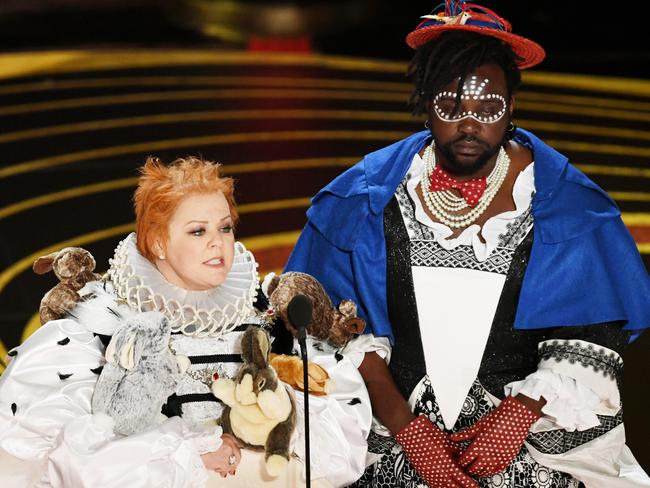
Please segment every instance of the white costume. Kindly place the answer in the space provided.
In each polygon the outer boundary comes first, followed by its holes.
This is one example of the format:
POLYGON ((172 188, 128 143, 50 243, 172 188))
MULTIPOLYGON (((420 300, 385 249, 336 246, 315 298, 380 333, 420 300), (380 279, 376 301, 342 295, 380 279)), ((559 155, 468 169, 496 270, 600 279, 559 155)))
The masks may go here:
MULTIPOLYGON (((151 263, 139 254, 135 245, 135 235, 131 234, 118 246, 105 283, 93 282, 83 290, 93 295, 88 300, 77 306, 69 318, 49 322, 36 331, 27 341, 10 352, 12 360, 0 381, 0 486, 74 487, 131 487, 138 486, 191 487, 220 486, 222 479, 204 469, 200 454, 219 449, 222 430, 215 422, 223 408, 209 392, 213 375, 234 377, 241 361, 239 339, 248 324, 261 324, 253 307, 258 285, 257 266, 251 253, 236 242, 234 264, 224 284, 208 291, 188 291, 169 284, 151 263), (95 384, 104 364, 104 345, 98 335, 110 336, 125 317, 153 309, 162 311, 172 325, 171 349, 176 355, 190 358, 190 364, 177 387, 175 397, 176 407, 181 406, 182 416, 168 418, 161 414, 160 422, 138 434, 123 436, 113 433, 113 418, 91 412, 91 400, 95 384)), ((330 354, 314 351, 310 358, 327 369, 337 388, 332 395, 310 398, 311 460, 312 479, 326 480, 325 485, 343 486, 357 479, 363 471, 367 447, 365 440, 371 423, 370 403, 362 380, 355 367, 347 360, 333 361, 330 354)), ((251 479, 264 486, 251 467, 263 459, 245 451, 237 475, 223 480, 224 486, 250 486, 251 479)), ((303 452, 302 423, 302 395, 297 393, 298 429, 292 441, 299 460, 303 452)), ((292 477, 297 477, 296 461, 291 462, 292 477)))

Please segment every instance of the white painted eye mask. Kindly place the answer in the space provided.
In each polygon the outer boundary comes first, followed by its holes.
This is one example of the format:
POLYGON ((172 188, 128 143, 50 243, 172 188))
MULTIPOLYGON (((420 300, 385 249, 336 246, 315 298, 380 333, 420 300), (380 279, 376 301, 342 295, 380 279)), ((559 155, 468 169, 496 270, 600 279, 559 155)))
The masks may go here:
POLYGON ((487 85, 491 82, 487 78, 480 80, 475 76, 471 76, 463 85, 459 107, 455 111, 456 105, 456 92, 442 91, 437 94, 433 100, 434 111, 440 120, 447 122, 457 122, 470 117, 479 122, 489 124, 494 123, 501 119, 506 112, 507 106, 505 98, 498 94, 486 93, 487 85))

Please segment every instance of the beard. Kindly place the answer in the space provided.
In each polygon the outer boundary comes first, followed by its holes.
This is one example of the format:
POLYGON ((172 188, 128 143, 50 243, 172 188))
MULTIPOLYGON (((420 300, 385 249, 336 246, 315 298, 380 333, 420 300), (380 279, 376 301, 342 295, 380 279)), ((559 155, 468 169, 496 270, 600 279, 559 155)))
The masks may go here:
POLYGON ((444 144, 440 144, 435 140, 436 146, 445 158, 445 162, 438 162, 449 174, 457 176, 463 176, 475 174, 484 168, 488 162, 499 150, 501 146, 490 146, 487 142, 470 135, 464 135, 444 144), (479 143, 484 149, 476 158, 473 162, 460 162, 453 145, 460 141, 479 143))

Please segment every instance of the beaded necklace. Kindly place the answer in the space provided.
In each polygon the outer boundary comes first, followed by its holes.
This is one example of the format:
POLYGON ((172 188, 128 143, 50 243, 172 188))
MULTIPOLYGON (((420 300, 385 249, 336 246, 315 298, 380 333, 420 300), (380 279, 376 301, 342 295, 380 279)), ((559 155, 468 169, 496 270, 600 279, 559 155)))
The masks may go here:
POLYGON ((464 228, 475 222, 485 211, 495 197, 505 180, 509 169, 510 159, 503 147, 500 148, 494 168, 488 176, 486 188, 477 205, 461 215, 456 213, 470 207, 464 199, 454 194, 452 190, 432 191, 428 188, 436 163, 434 143, 432 142, 426 149, 423 156, 425 167, 426 184, 421 184, 421 188, 424 202, 431 213, 442 223, 452 228, 464 228))

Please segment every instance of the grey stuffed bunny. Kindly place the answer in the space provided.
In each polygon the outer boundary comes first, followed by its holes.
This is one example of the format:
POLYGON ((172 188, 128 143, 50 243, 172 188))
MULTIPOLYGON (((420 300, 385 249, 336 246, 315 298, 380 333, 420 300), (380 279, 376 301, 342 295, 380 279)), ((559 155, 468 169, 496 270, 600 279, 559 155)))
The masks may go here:
POLYGON ((157 422, 161 414, 161 408, 169 396, 173 394, 180 378, 179 364, 168 346, 172 327, 160 312, 144 312, 127 319, 113 336, 105 352, 106 363, 97 382, 92 399, 93 412, 103 412, 115 420, 114 432, 126 435, 142 431, 157 422))

